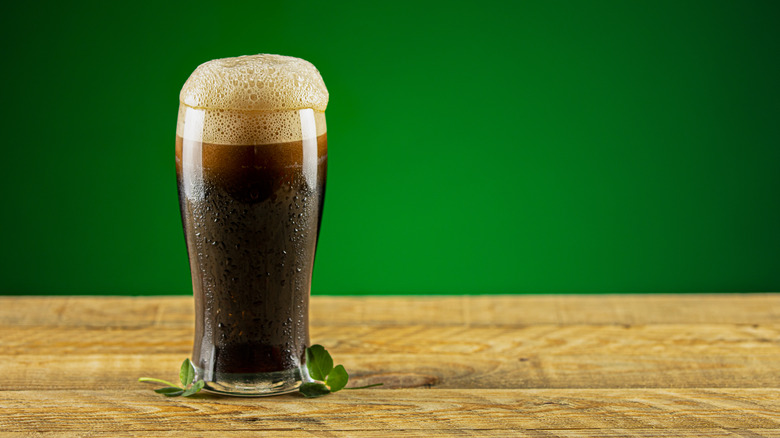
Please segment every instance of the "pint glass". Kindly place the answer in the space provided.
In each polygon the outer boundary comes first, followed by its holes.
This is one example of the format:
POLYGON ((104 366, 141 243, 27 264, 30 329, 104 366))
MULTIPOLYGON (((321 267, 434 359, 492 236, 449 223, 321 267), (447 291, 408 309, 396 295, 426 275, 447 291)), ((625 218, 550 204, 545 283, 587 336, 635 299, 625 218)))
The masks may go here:
POLYGON ((204 379, 206 390, 233 395, 269 395, 293 391, 308 377, 304 367, 305 349, 309 345, 308 306, 314 259, 322 212, 327 161, 327 137, 324 111, 329 96, 317 69, 304 60, 274 55, 258 55, 210 61, 197 68, 181 90, 175 149, 177 178, 181 213, 190 264, 195 306, 195 331, 192 358, 198 379, 204 379))

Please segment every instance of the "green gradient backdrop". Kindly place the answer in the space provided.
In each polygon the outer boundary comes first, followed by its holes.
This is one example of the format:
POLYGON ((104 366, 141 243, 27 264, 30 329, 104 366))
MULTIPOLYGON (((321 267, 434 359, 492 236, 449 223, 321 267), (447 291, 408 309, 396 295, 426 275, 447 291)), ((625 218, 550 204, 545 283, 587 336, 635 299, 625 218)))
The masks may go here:
POLYGON ((780 277, 780 1, 395 2, 370 6, 370 2, 288 2, 267 6, 259 2, 161 2, 21 3, 5 8, 2 19, 3 52, 2 267, 0 293, 135 294, 190 293, 190 280, 176 197, 173 150, 178 91, 192 70, 207 59, 263 52, 300 56, 318 66, 332 94, 328 112, 330 150, 326 210, 315 272, 314 293, 439 293, 779 291, 780 277))

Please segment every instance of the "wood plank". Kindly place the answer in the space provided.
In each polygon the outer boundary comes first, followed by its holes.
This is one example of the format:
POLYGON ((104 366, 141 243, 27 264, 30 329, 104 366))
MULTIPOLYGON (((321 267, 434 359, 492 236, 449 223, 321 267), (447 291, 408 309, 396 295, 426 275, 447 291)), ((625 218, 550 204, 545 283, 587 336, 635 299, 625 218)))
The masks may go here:
MULTIPOLYGON (((758 324, 780 322, 780 294, 610 295, 436 296, 374 297, 344 297, 312 296, 311 317, 313 324, 396 325, 424 323, 439 326, 461 325, 518 326, 533 324, 682 324, 711 323, 758 324)), ((116 327, 165 326, 191 327, 193 322, 193 299, 187 296, 165 297, 0 297, 0 325, 38 325, 116 327)))
POLYGON ((17 326, 34 325, 34 326, 45 325, 65 327, 69 326, 80 327, 129 327, 168 326, 191 327, 194 323, 192 298, 184 296, 168 297, 126 297, 104 296, 89 297, 29 296, 20 297, 14 296, 0 296, 0 325, 17 326))
POLYGON ((761 436, 780 429, 780 391, 775 389, 599 389, 491 390, 438 390, 411 389, 383 391, 347 391, 318 399, 304 399, 296 394, 262 399, 221 397, 205 394, 189 398, 166 398, 148 391, 0 391, 0 430, 7 432, 125 432, 176 430, 199 431, 229 430, 233 431, 270 430, 282 433, 301 431, 335 432, 346 431, 467 431, 502 430, 589 432, 609 430, 644 431, 666 428, 691 431, 749 429, 761 436))
MULTIPOLYGON (((744 356, 701 356, 661 357, 653 355, 617 356, 579 355, 533 356, 526 361, 505 357, 477 357, 466 355, 451 355, 395 354, 379 357, 362 355, 334 354, 337 363, 342 363, 351 374, 351 385, 357 386, 383 382, 386 388, 403 388, 426 387, 459 389, 546 388, 693 388, 705 386, 716 388, 780 388, 780 355, 765 357, 761 360, 744 356)), ((85 355, 68 354, 55 356, 35 355, 0 356, 0 390, 45 390, 105 388, 118 389, 144 387, 136 382, 137 377, 153 377, 174 380, 185 354, 85 355)))
MULTIPOLYGON (((327 346, 337 360, 348 368, 357 386, 382 381, 389 387, 496 388, 526 388, 725 387, 780 387, 780 324, 751 325, 705 324, 698 325, 596 326, 529 326, 512 329, 492 327, 362 326, 336 326, 314 327, 311 339, 327 346)), ((177 370, 182 358, 190 356, 192 329, 147 327, 124 329, 115 328, 34 327, 0 328, 0 389, 88 389, 100 385, 106 388, 125 388, 141 376, 163 377, 177 370)))
POLYGON ((780 321, 780 294, 750 294, 630 295, 517 295, 438 297, 368 297, 364 298, 328 297, 321 307, 329 314, 320 314, 320 307, 313 306, 312 318, 314 322, 361 324, 413 324, 424 323, 429 325, 510 326, 537 324, 669 324, 726 323, 757 324, 780 321))
MULTIPOLYGON (((504 438, 508 437, 529 438, 646 438, 735 438, 739 437, 762 438, 780 438, 780 429, 732 429, 716 428, 684 429, 674 428, 652 429, 555 429, 532 430, 508 429, 448 429, 443 427, 438 429, 412 430, 400 429, 388 430, 339 430, 335 429, 322 431, 314 430, 251 430, 251 437, 302 438, 325 437, 330 438, 336 437, 385 438, 389 436, 402 438, 419 437, 493 437, 504 438)), ((202 438, 246 438, 248 431, 215 430, 190 432, 186 430, 168 431, 153 430, 155 431, 121 431, 121 437, 146 437, 152 435, 158 437, 185 437, 190 436, 202 438)), ((0 438, 26 438, 35 437, 80 438, 86 436, 84 431, 77 432, 0 432, 0 438)), ((95 432, 90 431, 87 436, 96 438, 103 437, 117 437, 117 432, 95 432)))
MULTIPOLYGON (((316 325, 311 328, 312 341, 325 345, 332 352, 357 355, 420 354, 499 356, 517 358, 542 353, 546 355, 627 355, 694 356, 698 355, 751 356, 780 355, 780 322, 772 324, 754 325, 730 324, 669 324, 628 326, 620 325, 540 325, 516 327, 441 327, 421 325, 392 326, 316 325)), ((62 327, 40 326, 0 327, 0 355, 29 354, 95 354, 190 353, 194 328, 135 327, 131 328, 103 327, 62 327)))

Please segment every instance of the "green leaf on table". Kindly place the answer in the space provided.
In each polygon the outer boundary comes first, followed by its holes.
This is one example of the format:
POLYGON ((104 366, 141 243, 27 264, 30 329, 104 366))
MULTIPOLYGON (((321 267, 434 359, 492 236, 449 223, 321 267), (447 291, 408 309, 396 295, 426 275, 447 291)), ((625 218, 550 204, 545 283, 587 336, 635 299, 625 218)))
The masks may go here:
POLYGON ((344 365, 338 365, 328 374, 326 381, 327 386, 329 387, 331 392, 336 392, 342 389, 347 384, 348 380, 348 374, 343 366, 344 365))
POLYGON ((195 394, 200 391, 204 387, 205 383, 203 380, 199 380, 190 387, 183 392, 182 396, 187 397, 195 394))
POLYGON ((349 380, 349 376, 343 365, 337 365, 334 369, 333 364, 333 360, 329 353, 320 345, 316 344, 306 349, 306 364, 310 377, 316 381, 307 382, 300 386, 299 391, 306 397, 310 398, 322 396, 345 389, 361 389, 383 385, 380 383, 357 388, 345 388, 349 380))
POLYGON ((181 388, 177 387, 166 387, 154 390, 154 392, 166 395, 166 396, 171 397, 182 395, 185 391, 181 388))
POLYGON ((318 382, 307 382, 300 386, 299 390, 305 397, 310 398, 314 398, 323 396, 329 394, 331 391, 326 385, 318 382))
POLYGON ((331 356, 323 346, 316 344, 306 349, 306 363, 310 376, 315 380, 326 381, 327 377, 333 368, 333 361, 331 356))
POLYGON ((202 379, 195 382, 195 370, 193 365, 188 357, 182 364, 179 371, 179 376, 183 387, 179 387, 172 383, 161 379, 146 377, 142 377, 137 380, 140 382, 165 384, 169 386, 154 390, 155 392, 169 397, 184 396, 190 396, 198 392, 204 388, 205 383, 202 379))
POLYGON ((195 375, 195 370, 193 365, 189 358, 188 358, 183 361, 180 370, 179 375, 182 386, 186 387, 192 383, 194 379, 195 375))

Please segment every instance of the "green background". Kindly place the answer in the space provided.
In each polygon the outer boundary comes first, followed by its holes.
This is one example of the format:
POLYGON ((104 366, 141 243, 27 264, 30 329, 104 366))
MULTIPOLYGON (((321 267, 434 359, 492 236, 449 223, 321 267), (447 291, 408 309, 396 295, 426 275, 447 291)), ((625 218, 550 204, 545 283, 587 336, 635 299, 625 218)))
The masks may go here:
POLYGON ((779 291, 780 280, 780 2, 719 1, 337 2, 135 2, 17 2, 4 8, 0 31, 3 37, 2 266, 0 294, 186 294, 192 291, 175 187, 173 146, 179 89, 194 68, 208 59, 265 52, 303 57, 318 66, 332 95, 327 112, 330 144, 328 193, 312 292, 321 294, 779 291))

